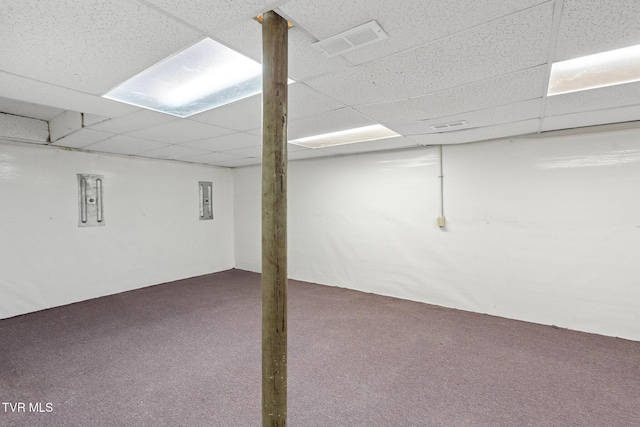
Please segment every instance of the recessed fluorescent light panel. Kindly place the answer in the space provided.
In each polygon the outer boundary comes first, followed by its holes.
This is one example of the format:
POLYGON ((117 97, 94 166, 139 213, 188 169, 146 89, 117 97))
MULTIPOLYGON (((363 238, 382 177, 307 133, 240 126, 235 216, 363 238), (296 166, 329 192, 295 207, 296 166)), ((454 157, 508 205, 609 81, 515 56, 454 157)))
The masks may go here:
POLYGON ((335 132, 313 136, 287 141, 290 143, 314 149, 347 144, 383 139, 400 136, 399 134, 379 124, 374 125, 335 132))
POLYGON ((640 45, 637 45, 563 61, 557 62, 552 65, 551 76, 548 91, 548 96, 556 95, 640 81, 640 45))
POLYGON ((169 114, 183 118, 248 97, 261 92, 262 72, 261 64, 234 51, 211 39, 207 38, 192 46, 163 60, 128 80, 103 96, 121 102, 169 114))

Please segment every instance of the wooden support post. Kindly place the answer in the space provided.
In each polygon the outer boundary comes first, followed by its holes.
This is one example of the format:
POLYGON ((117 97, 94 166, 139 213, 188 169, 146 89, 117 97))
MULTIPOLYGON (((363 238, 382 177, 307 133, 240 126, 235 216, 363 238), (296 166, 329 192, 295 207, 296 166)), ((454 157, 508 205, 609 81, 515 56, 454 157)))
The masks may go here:
POLYGON ((288 97, 288 30, 287 21, 271 10, 263 15, 262 28, 263 58, 263 147, 262 170, 262 411, 263 427, 286 426, 287 400, 287 236, 286 230, 287 210, 287 119, 288 97))

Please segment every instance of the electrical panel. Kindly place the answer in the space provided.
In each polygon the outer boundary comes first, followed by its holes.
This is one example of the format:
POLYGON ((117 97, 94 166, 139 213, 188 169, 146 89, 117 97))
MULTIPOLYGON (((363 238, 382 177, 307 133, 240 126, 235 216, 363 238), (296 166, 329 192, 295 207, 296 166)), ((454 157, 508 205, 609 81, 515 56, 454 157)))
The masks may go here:
POLYGON ((199 214, 200 220, 209 220, 213 219, 212 192, 212 182, 199 181, 199 214))
POLYGON ((103 175, 81 174, 77 174, 78 186, 79 217, 78 224, 79 227, 105 226, 103 192, 103 175))

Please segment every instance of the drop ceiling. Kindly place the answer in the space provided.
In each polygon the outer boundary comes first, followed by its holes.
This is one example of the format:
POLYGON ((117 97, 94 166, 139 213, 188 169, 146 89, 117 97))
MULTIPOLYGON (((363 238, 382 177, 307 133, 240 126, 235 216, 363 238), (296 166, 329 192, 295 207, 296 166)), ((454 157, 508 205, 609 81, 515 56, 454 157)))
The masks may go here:
MULTIPOLYGON (((640 43, 640 8, 636 0, 554 0, 490 0, 484 1, 444 0, 437 2, 418 0, 279 0, 192 0, 179 2, 164 0, 63 0, 54 2, 33 0, 0 1, 0 114, 32 118, 34 123, 47 122, 69 110, 101 118, 53 142, 37 141, 42 145, 228 167, 260 164, 261 100, 259 95, 183 119, 101 98, 105 92, 153 64, 207 36, 261 62, 261 27, 252 17, 273 9, 296 25, 289 32, 290 87, 289 130, 290 139, 380 123, 402 135, 395 138, 314 150, 290 145, 289 159, 294 160, 432 145, 464 143, 557 130, 640 120, 640 82, 550 97, 545 96, 552 62, 640 43), (328 59, 311 44, 375 19, 389 38, 328 59), (441 131, 431 126, 456 121, 466 121, 464 127, 441 131)), ((27 142, 3 134, 0 121, 0 139, 27 142)))

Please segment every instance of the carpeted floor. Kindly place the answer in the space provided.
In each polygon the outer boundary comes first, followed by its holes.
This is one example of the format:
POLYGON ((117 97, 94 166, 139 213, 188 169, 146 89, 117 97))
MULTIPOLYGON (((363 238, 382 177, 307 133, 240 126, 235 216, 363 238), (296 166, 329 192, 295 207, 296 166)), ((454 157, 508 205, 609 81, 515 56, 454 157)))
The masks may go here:
MULTIPOLYGON (((640 426, 640 343, 543 326, 307 283, 289 281, 289 426, 385 426, 598 426, 640 426)), ((0 321, 0 426, 260 426, 260 275, 234 270, 151 287, 0 321)))

